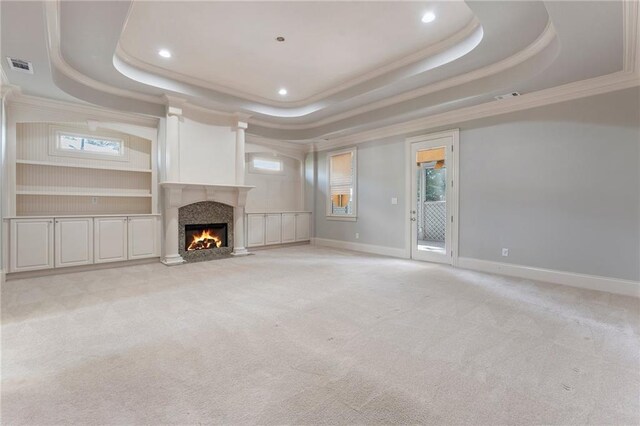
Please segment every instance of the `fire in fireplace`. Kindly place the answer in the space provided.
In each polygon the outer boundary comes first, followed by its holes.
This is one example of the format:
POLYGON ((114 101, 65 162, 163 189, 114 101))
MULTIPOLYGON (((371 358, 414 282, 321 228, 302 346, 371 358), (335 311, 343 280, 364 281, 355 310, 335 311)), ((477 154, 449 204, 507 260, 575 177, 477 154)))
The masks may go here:
POLYGON ((185 225, 185 251, 191 251, 218 248, 227 246, 227 224, 223 223, 219 224, 207 224, 185 225))

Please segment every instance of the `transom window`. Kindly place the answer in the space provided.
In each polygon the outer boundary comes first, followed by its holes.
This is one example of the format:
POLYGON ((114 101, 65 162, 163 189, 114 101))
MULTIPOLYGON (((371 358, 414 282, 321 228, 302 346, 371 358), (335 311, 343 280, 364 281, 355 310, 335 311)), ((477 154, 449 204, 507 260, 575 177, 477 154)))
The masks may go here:
POLYGON ((79 135, 75 134, 59 133, 59 141, 58 148, 65 151, 82 152, 107 155, 118 156, 122 155, 123 149, 123 141, 118 139, 110 139, 79 135))
POLYGON ((69 126, 50 126, 49 149, 49 155, 90 159, 116 161, 128 161, 128 139, 126 135, 120 136, 119 133, 100 130, 99 132, 87 131, 80 129, 77 131, 69 126))
POLYGON ((252 160, 252 167, 255 171, 278 172, 282 172, 283 168, 282 160, 277 158, 272 158, 254 157, 252 160))
POLYGON ((250 160, 248 163, 248 170, 250 173, 263 174, 285 174, 284 159, 269 153, 254 153, 250 155, 250 160))

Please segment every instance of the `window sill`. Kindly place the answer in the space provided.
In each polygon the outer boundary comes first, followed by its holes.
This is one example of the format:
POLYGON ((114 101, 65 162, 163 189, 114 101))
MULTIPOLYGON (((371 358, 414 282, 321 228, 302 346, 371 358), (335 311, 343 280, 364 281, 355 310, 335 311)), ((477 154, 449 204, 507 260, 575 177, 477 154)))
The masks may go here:
POLYGON ((350 221, 354 222, 357 221, 357 216, 346 217, 336 216, 326 216, 327 221, 328 220, 339 221, 350 221))

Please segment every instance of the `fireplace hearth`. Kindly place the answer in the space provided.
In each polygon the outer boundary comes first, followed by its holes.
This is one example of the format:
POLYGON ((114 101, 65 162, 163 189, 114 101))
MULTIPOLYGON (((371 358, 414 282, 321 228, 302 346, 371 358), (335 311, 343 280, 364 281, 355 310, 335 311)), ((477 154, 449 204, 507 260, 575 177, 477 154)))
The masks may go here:
POLYGON ((216 224, 195 224, 185 225, 185 250, 188 251, 205 250, 223 247, 227 247, 227 223, 218 223, 216 224))
POLYGON ((211 201, 202 201, 180 207, 178 212, 179 254, 186 262, 193 262, 223 258, 230 256, 234 246, 233 206, 211 201))

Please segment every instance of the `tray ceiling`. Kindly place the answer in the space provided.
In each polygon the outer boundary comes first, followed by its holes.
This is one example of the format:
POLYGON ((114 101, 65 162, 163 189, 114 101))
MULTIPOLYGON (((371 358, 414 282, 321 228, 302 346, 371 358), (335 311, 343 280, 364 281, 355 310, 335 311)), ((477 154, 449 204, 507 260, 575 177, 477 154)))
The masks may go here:
POLYGON ((381 68, 420 52, 456 34, 474 19, 474 14, 462 0, 446 2, 208 2, 134 2, 120 39, 120 47, 126 55, 172 77, 194 81, 237 95, 279 102, 297 102, 315 98, 351 82, 357 81, 381 68), (437 18, 431 23, 422 23, 421 18, 429 11, 437 18), (163 48, 173 55, 165 59, 157 54, 163 48), (278 94, 281 88, 287 88, 286 96, 278 94), (275 39, 280 36, 284 38, 282 43, 275 39))

